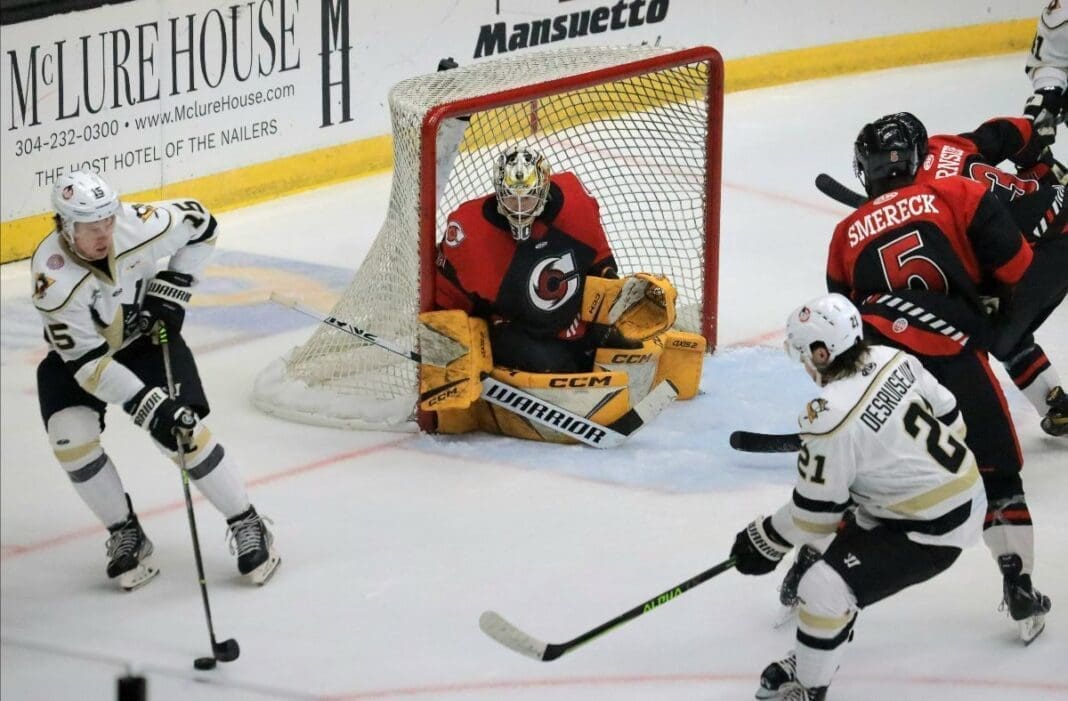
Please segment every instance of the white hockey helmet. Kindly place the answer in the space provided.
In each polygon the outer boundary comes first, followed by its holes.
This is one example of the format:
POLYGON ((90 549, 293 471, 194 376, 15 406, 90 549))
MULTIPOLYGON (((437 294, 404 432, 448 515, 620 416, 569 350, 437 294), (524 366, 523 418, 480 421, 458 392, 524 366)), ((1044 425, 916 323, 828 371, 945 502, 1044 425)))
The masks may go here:
POLYGON ((494 181, 498 212, 508 220, 514 238, 519 242, 529 239, 532 224, 536 217, 542 213, 548 200, 551 174, 548 162, 542 155, 529 148, 516 147, 503 152, 498 158, 495 166, 494 181))
POLYGON ((60 231, 69 244, 74 245, 74 223, 90 223, 102 221, 120 212, 121 205, 118 195, 107 183, 96 174, 88 171, 79 171, 59 176, 52 190, 51 197, 53 208, 58 216, 60 231))
POLYGON ((844 352, 862 340, 863 334, 860 313, 850 300, 838 293, 831 293, 812 300, 792 312, 787 319, 785 348, 788 356, 807 365, 818 366, 813 360, 812 346, 818 343, 824 346, 828 354, 822 365, 828 364, 844 352))

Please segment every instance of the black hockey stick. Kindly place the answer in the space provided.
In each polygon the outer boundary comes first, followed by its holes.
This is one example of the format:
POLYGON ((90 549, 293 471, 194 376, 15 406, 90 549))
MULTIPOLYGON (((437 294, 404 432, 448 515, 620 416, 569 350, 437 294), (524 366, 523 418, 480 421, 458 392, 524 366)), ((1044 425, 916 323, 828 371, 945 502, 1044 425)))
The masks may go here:
POLYGON ((850 189, 832 177, 824 173, 821 173, 816 176, 815 185, 822 193, 840 203, 850 207, 857 208, 867 200, 867 197, 850 189))
POLYGON ((734 431, 730 436, 730 446, 738 451, 761 453, 776 453, 797 452, 801 446, 801 441, 799 435, 795 433, 789 434, 769 434, 745 431, 734 431))
POLYGON ((483 632, 501 644, 519 653, 537 660, 546 661, 554 660, 587 642, 647 612, 657 608, 687 591, 732 568, 735 564, 734 558, 730 558, 709 569, 669 589, 605 623, 569 641, 562 643, 547 643, 540 641, 524 632, 493 611, 486 611, 480 616, 479 625, 483 632))
MULTIPOLYGON (((195 669, 206 670, 215 668, 217 661, 230 662, 238 658, 240 651, 237 641, 232 638, 217 643, 214 631, 193 507, 189 484, 189 477, 183 448, 179 444, 177 452, 189 525, 191 534, 198 578, 212 648, 213 656, 197 658, 194 662, 195 669)), ((166 326, 158 324, 158 341, 162 352, 168 396, 172 399, 177 396, 173 377, 166 326)), ((195 424, 191 417, 184 415, 182 419, 189 419, 188 423, 195 424)), ((185 430, 191 430, 194 426, 188 425, 185 430)))
MULTIPOLYGON (((481 378, 481 398, 487 402, 501 406, 536 423, 569 436, 589 446, 600 448, 616 447, 650 421, 678 396, 678 390, 670 381, 664 380, 654 388, 633 407, 609 425, 602 425, 514 386, 499 381, 487 374, 481 378)), ((306 306, 287 296, 272 292, 271 300, 318 320, 323 323, 417 363, 423 362, 421 354, 332 316, 326 315, 306 306)))

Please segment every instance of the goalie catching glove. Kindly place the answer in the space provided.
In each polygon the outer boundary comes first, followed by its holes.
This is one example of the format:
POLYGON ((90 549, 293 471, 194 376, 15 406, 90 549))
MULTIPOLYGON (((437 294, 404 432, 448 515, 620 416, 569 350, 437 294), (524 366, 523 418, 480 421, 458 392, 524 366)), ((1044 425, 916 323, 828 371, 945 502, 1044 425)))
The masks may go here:
POLYGON ((675 322, 675 305, 677 294, 675 288, 666 277, 645 273, 639 273, 619 279, 612 279, 590 276, 585 279, 581 317, 584 321, 613 328, 628 342, 642 342, 668 330, 675 322))

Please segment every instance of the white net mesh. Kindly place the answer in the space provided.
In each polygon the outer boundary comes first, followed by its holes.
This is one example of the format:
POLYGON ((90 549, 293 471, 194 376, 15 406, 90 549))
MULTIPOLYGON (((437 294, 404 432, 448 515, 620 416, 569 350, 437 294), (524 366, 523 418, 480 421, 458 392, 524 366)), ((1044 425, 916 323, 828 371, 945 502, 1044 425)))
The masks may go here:
MULTIPOLYGON (((394 148, 394 172, 387 218, 373 246, 331 314, 408 348, 416 348, 417 316, 431 280, 421 280, 421 260, 434 254, 432 245, 420 241, 421 209, 433 199, 436 240, 441 240, 447 215, 461 203, 492 192, 492 164, 500 150, 519 143, 545 154, 554 172, 574 171, 599 203, 602 222, 622 274, 641 271, 667 274, 678 288, 679 328, 714 335, 714 311, 705 295, 707 270, 714 270, 714 219, 710 199, 716 195, 710 175, 718 176, 718 159, 711 163, 710 113, 710 91, 718 91, 709 54, 645 47, 571 49, 520 55, 405 80, 390 91, 394 148), (423 143, 422 126, 431 109, 478 97, 469 124, 446 119, 434 143, 423 143), (428 148, 438 164, 436 193, 421 176, 422 156, 428 148)), ((254 402, 268 413, 317 424, 381 428, 410 428, 418 393, 417 365, 330 327, 321 325, 307 342, 267 368, 256 381, 254 402)))

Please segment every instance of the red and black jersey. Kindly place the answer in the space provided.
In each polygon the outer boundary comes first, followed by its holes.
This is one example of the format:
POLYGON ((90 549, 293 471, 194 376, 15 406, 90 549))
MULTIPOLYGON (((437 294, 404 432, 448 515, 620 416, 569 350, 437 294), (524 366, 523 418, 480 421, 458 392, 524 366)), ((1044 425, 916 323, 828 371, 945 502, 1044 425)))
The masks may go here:
POLYGON ((507 220, 498 212, 494 194, 466 202, 449 216, 444 236, 438 247, 435 301, 437 309, 461 309, 472 315, 493 320, 500 319, 518 323, 536 336, 575 339, 585 334, 585 325, 579 318, 585 275, 601 276, 616 266, 599 215, 599 206, 574 174, 565 172, 552 175, 547 205, 532 225, 530 238, 520 243, 514 239, 507 220))
MULTIPOLYGON (((981 184, 958 176, 904 187, 868 201, 838 224, 832 237, 827 264, 828 290, 842 293, 857 301, 899 290, 921 290, 955 299, 974 312, 981 312, 980 290, 990 277, 1003 284, 1015 285, 1031 262, 1032 252, 1002 204, 981 184)), ((913 325, 954 323, 952 319, 937 318, 924 311, 906 318, 913 325)))
POLYGON ((1064 230, 1068 216, 1068 208, 1064 208, 1064 187, 1041 184, 1038 180, 1009 173, 995 166, 1009 159, 1017 159, 1035 148, 1031 119, 1021 118, 992 118, 972 132, 956 135, 933 135, 929 138, 927 155, 916 175, 916 182, 928 182, 956 176, 962 176, 982 183, 1005 205, 1025 236, 1032 241, 1044 235, 1050 228, 1064 230))

